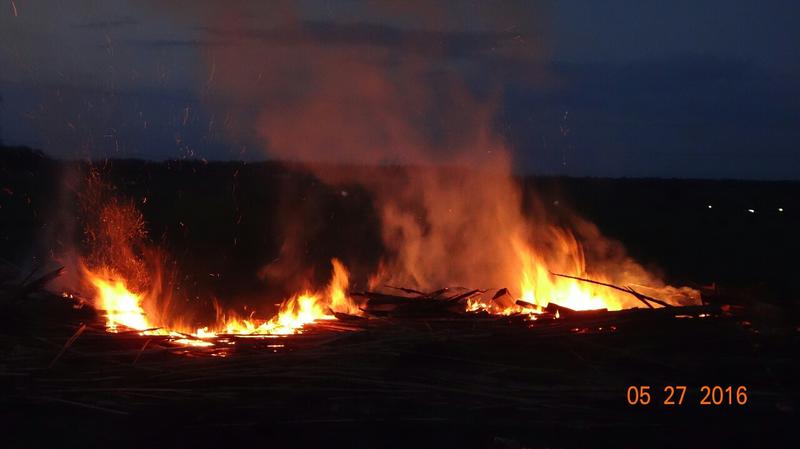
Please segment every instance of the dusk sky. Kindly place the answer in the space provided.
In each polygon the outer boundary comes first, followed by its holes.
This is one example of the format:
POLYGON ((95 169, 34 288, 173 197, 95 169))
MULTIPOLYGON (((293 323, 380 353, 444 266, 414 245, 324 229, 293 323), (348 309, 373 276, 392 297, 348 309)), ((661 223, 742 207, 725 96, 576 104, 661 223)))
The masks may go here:
MULTIPOLYGON (((460 134, 472 109, 491 108, 491 126, 513 151, 516 172, 581 176, 777 179, 800 179, 800 26, 800 5, 794 1, 593 1, 589 0, 477 2, 414 2, 309 0, 293 2, 73 0, 5 0, 0 6, 0 137, 6 145, 28 145, 60 158, 138 157, 158 160, 184 158, 259 160, 288 154, 270 148, 302 141, 302 134, 331 119, 330 129, 369 126, 372 131, 349 133, 343 144, 359 138, 378 145, 382 122, 371 117, 384 100, 395 131, 414 124, 439 137, 460 134), (462 83, 468 95, 441 94, 462 83), (312 97, 320 90, 322 100, 311 102, 294 90, 312 97), (400 109, 391 103, 415 99, 400 109), (386 94, 387 85, 400 91, 386 94)), ((318 141, 331 137, 322 130, 318 141)))

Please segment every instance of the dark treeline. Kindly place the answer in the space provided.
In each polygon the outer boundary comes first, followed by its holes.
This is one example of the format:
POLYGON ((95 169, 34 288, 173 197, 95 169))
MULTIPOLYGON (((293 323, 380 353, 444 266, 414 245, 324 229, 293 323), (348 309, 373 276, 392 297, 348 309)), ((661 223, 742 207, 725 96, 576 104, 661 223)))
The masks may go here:
MULTIPOLYGON (((295 277, 324 282, 328 275, 330 257, 340 257, 354 273, 355 287, 362 287, 382 252, 379 220, 367 192, 355 185, 328 186, 298 166, 274 162, 246 163, 232 162, 112 160, 94 164, 121 195, 135 201, 144 215, 152 241, 165 249, 180 269, 182 285, 192 294, 210 291, 219 298, 246 299, 269 284, 277 297, 297 287, 278 281, 295 277)), ((604 234, 622 242, 636 260, 662 273, 668 282, 678 284, 716 284, 760 293, 767 300, 796 300, 800 288, 793 278, 800 242, 796 234, 800 228, 800 183, 661 179, 617 179, 546 177, 528 177, 521 180, 529 203, 539 203, 535 213, 550 213, 557 223, 560 215, 573 212, 596 224, 604 234)), ((28 269, 81 240, 75 193, 89 164, 54 160, 28 148, 2 148, 0 155, 0 251, 2 257, 28 269)), ((330 166, 331 171, 354 169, 330 166)))

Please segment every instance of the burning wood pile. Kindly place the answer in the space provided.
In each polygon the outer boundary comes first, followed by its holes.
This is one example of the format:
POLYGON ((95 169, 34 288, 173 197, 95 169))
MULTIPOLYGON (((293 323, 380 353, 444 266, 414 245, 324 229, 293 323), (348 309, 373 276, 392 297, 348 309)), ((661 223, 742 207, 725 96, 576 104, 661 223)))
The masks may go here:
MULTIPOLYGON (((548 330, 555 332, 614 332, 620 322, 646 316, 693 318, 719 314, 719 307, 705 306, 674 306, 667 302, 644 294, 629 286, 623 287, 570 275, 550 274, 555 278, 564 278, 571 282, 588 284, 628 294, 647 308, 631 308, 611 311, 607 308, 586 308, 578 310, 551 301, 539 304, 515 298, 507 288, 488 290, 457 288, 444 288, 429 292, 404 287, 386 286, 380 291, 348 292, 348 271, 334 258, 331 283, 322 291, 301 293, 286 300, 280 305, 278 313, 270 319, 243 318, 218 312, 216 324, 196 328, 159 326, 149 318, 143 307, 148 295, 130 291, 123 280, 110 273, 96 274, 84 268, 84 274, 94 288, 95 297, 87 300, 76 293, 62 293, 63 297, 95 310, 106 320, 87 324, 117 335, 135 335, 178 347, 201 347, 210 348, 229 347, 242 342, 294 334, 359 331, 385 326, 441 325, 455 327, 472 326, 519 328, 518 332, 548 330)), ((21 294, 42 288, 64 270, 60 268, 20 288, 21 294)), ((85 330, 82 325, 75 337, 85 330)))
POLYGON ((14 411, 14 422, 28 423, 18 413, 35 411, 37 416, 65 421, 66 428, 78 427, 87 414, 109 420, 107 438, 127 428, 119 417, 165 432, 172 426, 192 429, 190 438, 222 444, 254 440, 263 420, 278 426, 315 444, 321 443, 304 430, 335 427, 336 446, 357 446, 349 436, 403 433, 404 427, 482 424, 459 433, 458 447, 467 447, 472 439, 526 429, 537 434, 558 426, 560 434, 543 438, 549 443, 563 442, 564 424, 591 422, 612 433, 649 423, 642 415, 633 416, 620 399, 631 384, 683 382, 702 386, 708 369, 749 387, 758 413, 769 416, 769 407, 793 407, 774 391, 774 372, 789 385, 793 364, 784 360, 781 340, 793 331, 768 325, 769 333, 754 325, 749 311, 709 291, 667 285, 594 234, 598 248, 590 271, 587 252, 570 231, 545 223, 538 228, 523 219, 520 212, 479 224, 460 218, 429 234, 405 237, 374 270, 367 282, 354 278, 340 259, 332 259, 328 281, 307 282, 307 288, 294 289, 273 309, 258 297, 253 306, 236 308, 223 301, 188 301, 166 267, 177 267, 147 236, 145 222, 135 203, 92 187, 82 202, 85 220, 83 245, 66 269, 25 271, 15 268, 3 268, 0 308, 13 325, 3 328, 0 340, 6 361, 0 375, 10 380, 6 406, 14 411), (214 305, 214 318, 190 314, 209 302, 214 305), (449 233, 472 236, 461 247, 449 233), (430 288, 441 285, 475 285, 481 288, 430 288), (485 230, 496 226, 513 232, 495 234, 485 230), (755 369, 765 359, 770 371, 755 369))
MULTIPOLYGON (((382 291, 347 292, 347 272, 338 260, 333 260, 333 279, 324 293, 304 293, 293 297, 281 304, 278 314, 269 320, 243 319, 236 317, 222 317, 223 324, 212 329, 203 326, 192 333, 157 327, 150 323, 142 307, 140 295, 129 291, 121 281, 108 281, 99 276, 91 278, 96 288, 97 299, 88 300, 71 293, 54 294, 47 291, 45 286, 63 273, 63 267, 36 277, 32 274, 16 284, 6 280, 3 305, 12 313, 30 309, 31 296, 39 299, 32 304, 44 304, 63 313, 66 306, 74 319, 59 325, 75 325, 75 317, 81 322, 76 331, 68 340, 59 357, 84 333, 105 334, 117 339, 140 339, 150 345, 175 348, 182 352, 194 348, 211 348, 205 352, 226 356, 235 345, 252 347, 283 348, 307 337, 337 333, 373 331, 395 327, 424 329, 441 328, 454 329, 481 329, 504 333, 515 332, 522 338, 549 335, 615 332, 621 327, 654 320, 703 318, 731 316, 731 306, 716 304, 674 306, 662 300, 642 294, 630 287, 622 287, 567 275, 552 275, 587 283, 597 284, 630 294, 647 307, 617 310, 599 309, 577 310, 551 302, 543 306, 514 298, 508 289, 485 290, 458 288, 444 288, 429 292, 402 287, 388 286, 382 291)), ((52 322, 44 320, 39 325, 55 326, 52 322)))
MULTIPOLYGON (((480 447, 495 447, 509 437, 574 445, 589 443, 587 432, 568 433, 571 424, 591 422, 593 438, 651 425, 652 416, 624 407, 624 392, 630 382, 703 384, 708 372, 749 385, 751 405, 746 416, 773 416, 772 423, 782 422, 784 415, 775 416, 772 407, 792 407, 771 388, 776 374, 783 380, 791 365, 772 349, 756 358, 746 354, 758 347, 776 348, 783 334, 761 333, 749 321, 752 310, 714 302, 695 306, 659 306, 616 310, 576 310, 551 303, 541 309, 530 303, 515 304, 521 312, 491 314, 489 301, 507 305, 507 291, 445 289, 429 292, 393 287, 383 292, 356 292, 349 295, 360 302, 359 313, 326 310, 323 316, 284 334, 219 332, 212 336, 127 328, 119 322, 111 332, 108 314, 73 299, 50 293, 42 288, 59 274, 59 270, 16 282, 3 282, 3 313, 18 325, 13 332, 6 330, 2 339, 5 354, 2 375, 12 383, 4 402, 18 413, 34 409, 39 416, 53 416, 67 423, 88 418, 108 423, 92 438, 111 438, 111 433, 126 432, 135 444, 146 443, 144 437, 121 430, 135 422, 161 433, 178 426, 192 430, 186 440, 234 444, 250 441, 267 422, 284 430, 272 443, 310 444, 322 442, 301 430, 313 425, 330 445, 352 445, 412 428, 427 428, 434 439, 443 425, 479 421, 483 425, 458 431, 458 441, 466 445, 480 441, 480 447), (770 366, 771 376, 756 368, 761 362, 770 366)), ((660 424, 685 429, 695 425, 696 413, 659 415, 660 424)), ((718 415, 704 417, 707 427, 722 425, 718 415)))

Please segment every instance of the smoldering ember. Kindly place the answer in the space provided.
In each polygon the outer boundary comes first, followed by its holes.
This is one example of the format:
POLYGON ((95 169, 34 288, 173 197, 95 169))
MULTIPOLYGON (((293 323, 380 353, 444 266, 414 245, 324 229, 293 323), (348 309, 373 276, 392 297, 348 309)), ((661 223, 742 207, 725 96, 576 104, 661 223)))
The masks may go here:
POLYGON ((796 447, 800 283, 795 278, 800 213, 798 173, 790 168, 800 110, 796 102, 796 50, 780 43, 789 30, 786 7, 768 6, 729 18, 726 6, 710 0, 703 7, 594 5, 550 2, 212 2, 114 2, 48 6, 15 0, 0 17, 0 92, 2 96, 0 172, 0 363, 3 447, 347 447, 526 448, 573 447, 796 447), (709 18, 726 23, 716 34, 748 41, 735 51, 698 31, 709 18), (746 28, 744 16, 774 21, 776 30, 746 28), (682 53, 703 54, 703 60, 674 58, 682 53), (591 25, 579 10, 594 11, 591 25))

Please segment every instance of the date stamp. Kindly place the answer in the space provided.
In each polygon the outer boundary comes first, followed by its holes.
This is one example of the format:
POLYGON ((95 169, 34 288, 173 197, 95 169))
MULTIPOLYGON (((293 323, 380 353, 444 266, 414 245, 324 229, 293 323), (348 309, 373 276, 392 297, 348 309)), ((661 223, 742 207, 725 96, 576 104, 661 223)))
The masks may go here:
MULTIPOLYGON (((690 402, 694 403, 694 399, 687 399, 687 391, 689 387, 682 385, 666 385, 660 390, 649 385, 641 385, 637 386, 628 386, 626 394, 627 403, 632 406, 647 406, 653 404, 660 404, 666 406, 680 406, 690 402)), ((699 389, 696 403, 702 406, 744 406, 748 400, 747 387, 743 386, 702 385, 699 389)), ((688 396, 696 396, 692 394, 688 396)))

